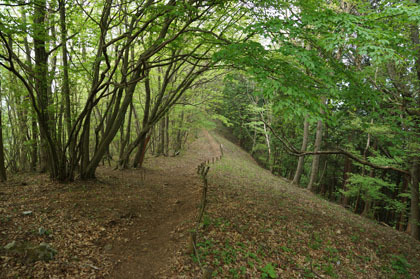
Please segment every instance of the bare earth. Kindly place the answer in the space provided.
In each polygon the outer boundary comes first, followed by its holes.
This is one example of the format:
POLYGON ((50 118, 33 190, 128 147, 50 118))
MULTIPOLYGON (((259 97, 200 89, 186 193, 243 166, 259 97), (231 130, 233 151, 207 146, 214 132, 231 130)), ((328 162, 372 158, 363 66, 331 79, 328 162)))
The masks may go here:
POLYGON ((12 177, 7 184, 0 184, 0 278, 146 278, 203 278, 204 270, 211 270, 214 278, 388 278, 393 279, 420 278, 420 244, 406 234, 354 214, 337 205, 328 202, 259 167, 252 158, 235 144, 228 130, 219 127, 219 134, 202 131, 183 153, 175 157, 148 157, 144 169, 117 171, 110 167, 99 167, 97 181, 79 181, 69 184, 60 184, 50 181, 46 175, 25 174, 12 177), (221 155, 219 142, 223 144, 224 158, 211 165, 209 180, 208 203, 202 223, 198 230, 196 248, 198 256, 186 254, 190 231, 194 227, 201 195, 202 181, 196 173, 198 164, 221 155), (50 262, 32 261, 24 251, 7 251, 1 248, 13 241, 26 245, 38 245, 45 241, 58 252, 50 262))
POLYGON ((101 167, 98 171, 98 180, 87 182, 80 181, 70 184, 58 184, 50 181, 47 176, 30 174, 13 177, 6 185, 0 185, 0 246, 4 246, 14 240, 35 243, 47 242, 58 251, 55 259, 47 263, 41 261, 33 262, 29 261, 22 255, 12 255, 2 250, 0 254, 0 278, 164 278, 176 255, 182 253, 197 213, 202 183, 195 171, 201 162, 219 155, 218 146, 206 130, 189 147, 187 151, 176 157, 155 157, 147 159, 143 170, 134 169, 122 171, 114 170, 110 167, 101 167), (38 233, 40 227, 48 229, 49 235, 42 235, 38 233), (22 211, 32 211, 31 216, 24 216, 22 211))

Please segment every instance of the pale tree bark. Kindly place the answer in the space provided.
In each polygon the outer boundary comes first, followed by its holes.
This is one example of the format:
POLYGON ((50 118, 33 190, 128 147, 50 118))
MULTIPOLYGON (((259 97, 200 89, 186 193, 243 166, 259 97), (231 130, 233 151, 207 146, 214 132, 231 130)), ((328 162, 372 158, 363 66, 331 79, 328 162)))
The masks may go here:
MULTIPOLYGON (((396 229, 403 232, 406 227, 406 219, 408 210, 405 208, 404 208, 397 218, 397 220, 396 229)), ((410 177, 407 175, 402 175, 402 184, 400 188, 400 194, 406 193, 408 188, 409 182, 410 177)), ((407 202, 408 198, 405 196, 403 197, 402 197, 400 202, 405 205, 407 204, 407 202)))
MULTIPOLYGON (((38 159, 38 130, 36 114, 35 110, 32 107, 31 120, 31 133, 32 131, 31 139, 32 143, 31 144, 31 157, 30 168, 33 172, 37 169, 38 159)), ((28 40, 29 35, 24 35, 24 45, 26 56, 26 63, 30 71, 34 70, 33 69, 32 61, 30 53, 31 53, 28 40)), ((26 26, 26 11, 22 8, 21 12, 24 25, 26 26)), ((29 81, 32 85, 34 83, 33 78, 29 75, 29 81)), ((25 27, 24 27, 25 33, 29 33, 25 27)), ((26 96, 29 100, 30 95, 26 96)))
MULTIPOLYGON (((292 184, 299 185, 301 177, 303 172, 304 166, 305 156, 300 156, 298 162, 298 163, 295 174, 293 179, 292 184)), ((306 152, 309 136, 309 125, 308 116, 306 116, 304 122, 304 128, 303 139, 301 148, 301 152, 306 152)))
POLYGON ((165 156, 169 156, 169 147, 170 143, 169 128, 169 113, 168 113, 165 118, 165 145, 164 154, 165 156))
POLYGON ((182 110, 180 115, 178 119, 179 123, 178 123, 176 140, 175 147, 174 153, 175 151, 175 153, 180 151, 182 149, 183 135, 184 134, 182 130, 183 126, 184 118, 184 110, 182 110))
MULTIPOLYGON (((309 182, 307 186, 307 187, 310 191, 314 191, 314 186, 318 173, 320 157, 320 155, 314 155, 312 163, 311 173, 309 182)), ((314 147, 314 152, 316 152, 320 151, 322 142, 323 126, 322 120, 318 120, 317 125, 316 133, 316 137, 314 147)), ((322 97, 321 100, 322 105, 324 105, 326 101, 326 97, 322 97)), ((325 113, 321 108, 321 114, 325 113)))
MULTIPOLYGON (((264 121, 263 127, 264 129, 264 134, 267 147, 268 154, 267 159, 267 165, 268 165, 271 172, 272 172, 272 167, 271 160, 272 154, 271 147, 271 143, 269 133, 267 127, 267 126, 264 121)), ((262 113, 261 112, 261 116, 264 120, 262 113)))
POLYGON ((7 180, 6 170, 5 165, 4 146, 3 144, 2 125, 2 107, 1 109, 2 101, 2 97, 1 99, 2 94, 1 81, 1 76, 0 79, 0 182, 3 182, 7 180))
POLYGON ((157 153, 157 155, 165 155, 165 129, 166 123, 165 118, 162 118, 160 122, 159 129, 159 143, 157 153))
MULTIPOLYGON (((314 190, 314 186, 318 173, 320 157, 320 155, 314 155, 313 158, 309 183, 308 182, 307 188, 312 191, 314 190)), ((322 142, 322 121, 320 120, 319 119, 317 123, 316 136, 314 148, 314 152, 318 152, 320 150, 322 142)))

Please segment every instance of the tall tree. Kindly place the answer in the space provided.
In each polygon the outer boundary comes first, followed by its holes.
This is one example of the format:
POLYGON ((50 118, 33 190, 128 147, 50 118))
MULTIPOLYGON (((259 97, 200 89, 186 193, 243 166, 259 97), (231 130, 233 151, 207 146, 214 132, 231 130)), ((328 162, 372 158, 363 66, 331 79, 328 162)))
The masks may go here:
MULTIPOLYGON (((314 155, 313 157, 310 178, 307 187, 310 191, 314 191, 314 185, 316 180, 318 176, 319 163, 320 159, 320 155, 314 155)), ((320 151, 321 149, 322 140, 323 132, 323 125, 322 120, 318 120, 316 130, 316 134, 314 146, 314 152, 316 153, 320 151)), ((321 105, 325 105, 326 101, 325 97, 321 97, 321 105)), ((324 109, 321 109, 321 114, 324 114, 324 109)))
POLYGON ((4 148, 3 139, 3 135, 2 116, 2 111, 3 113, 2 106, 2 94, 1 75, 0 78, 0 181, 3 182, 7 180, 6 170, 5 165, 4 148))
MULTIPOLYGON (((299 156, 298 164, 292 183, 296 185, 299 185, 302 173, 303 173, 304 166, 305 156, 301 156, 300 158, 299 156)), ((303 140, 302 141, 301 152, 306 152, 309 136, 309 125, 308 116, 306 116, 304 122, 303 140)))

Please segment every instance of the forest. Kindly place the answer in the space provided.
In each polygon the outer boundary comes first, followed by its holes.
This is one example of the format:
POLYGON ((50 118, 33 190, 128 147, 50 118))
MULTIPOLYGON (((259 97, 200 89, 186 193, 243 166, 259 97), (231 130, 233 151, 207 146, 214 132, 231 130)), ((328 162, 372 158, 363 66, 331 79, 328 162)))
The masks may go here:
MULTIPOLYGON (((109 233, 115 235, 119 226, 136 223, 145 209, 130 196, 138 196, 130 186, 142 184, 146 202, 164 208, 167 203, 157 199, 173 199, 184 211, 175 217, 182 225, 196 209, 192 202, 201 198, 193 193, 202 191, 200 216, 194 233, 183 233, 183 240, 193 242, 188 261, 195 263, 202 278, 384 278, 419 278, 420 274, 407 259, 419 260, 420 221, 419 194, 420 163, 420 0, 185 0, 181 1, 169 0, 0 0, 0 231, 5 237, 0 243, 0 264, 10 273, 0 271, 0 278, 45 278, 55 267, 36 275, 39 265, 23 271, 18 258, 29 257, 35 248, 15 243, 26 241, 50 240, 55 231, 46 229, 48 216, 60 216, 55 210, 100 207, 89 203, 94 194, 104 200, 113 196, 115 204, 137 206, 110 225, 109 233), (310 204, 333 204, 340 213, 372 223, 409 243, 404 255, 390 252, 386 259, 391 265, 390 269, 357 274, 353 267, 344 272, 344 260, 334 261, 335 269, 342 265, 343 273, 330 271, 329 263, 315 265, 316 257, 296 262, 287 274, 280 275, 281 263, 260 262, 253 256, 259 253, 243 252, 262 266, 232 267, 234 261, 209 252, 211 234, 205 230, 223 227, 212 208, 223 208, 230 201, 219 201, 258 191, 251 187, 247 190, 215 190, 216 185, 235 184, 226 177, 251 185, 253 180, 240 180, 253 172, 269 187, 271 179, 281 179, 291 198, 299 196, 310 204), (42 202, 55 203, 53 211, 35 214, 36 209, 26 209, 33 203, 43 207, 42 202), (164 191, 172 183, 201 185, 194 191, 179 187, 164 191), (81 195, 60 205, 60 195, 75 194, 81 195), (30 226, 37 233, 28 238, 21 226, 30 226), (107 188, 101 192, 101 183, 119 185, 115 191, 107 188), (238 147, 246 151, 251 157, 241 157, 238 147), (252 168, 245 164, 249 160, 257 162, 252 168), (192 178, 198 164, 198 175, 192 178), (163 191, 154 198, 154 191, 163 191), (182 192, 183 198, 174 198, 182 192)), ((89 272, 68 278, 99 278, 110 275, 114 278, 200 278, 184 268, 185 275, 164 277, 151 275, 160 268, 151 263, 151 270, 139 275, 117 275, 94 261, 83 265, 89 272), (104 272, 94 276, 90 272, 104 272)), ((151 212, 149 221, 140 221, 150 229, 158 223, 160 214, 151 212)), ((43 241, 40 250, 53 256, 58 252, 43 241)), ((109 248, 114 254, 117 245, 100 243, 101 249, 109 248)), ((162 251, 158 249, 149 259, 157 259, 162 251)), ((64 242, 53 247, 68 247, 64 242)), ((135 271, 137 264, 126 267, 135 271)), ((317 234, 309 238, 317 242, 317 234)), ((90 234, 85 227, 82 235, 90 234)))

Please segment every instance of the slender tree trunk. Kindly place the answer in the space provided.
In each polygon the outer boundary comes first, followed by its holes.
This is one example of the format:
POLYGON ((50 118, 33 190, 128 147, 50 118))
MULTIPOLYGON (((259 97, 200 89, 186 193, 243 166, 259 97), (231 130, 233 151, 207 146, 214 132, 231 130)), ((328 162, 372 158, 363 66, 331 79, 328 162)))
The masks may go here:
MULTIPOLYGON (((299 159, 297 168, 293 179, 292 184, 299 185, 302 174, 303 173, 305 156, 300 156, 299 159)), ((307 147, 308 143, 309 135, 309 125, 308 116, 306 116, 304 122, 304 127, 303 140, 301 148, 301 152, 306 152, 307 147)))
POLYGON ((48 108, 49 103, 48 94, 48 55, 46 49, 46 47, 48 35, 46 27, 46 0, 36 0, 34 4, 34 29, 33 33, 35 60, 35 90, 37 94, 38 104, 40 111, 39 119, 41 136, 41 171, 50 170, 50 174, 52 178, 57 178, 58 174, 56 152, 53 140, 54 138, 50 132, 52 132, 52 120, 48 108))
MULTIPOLYGON (((320 157, 320 155, 314 155, 313 158, 311 172, 310 178, 309 182, 307 186, 308 190, 313 191, 314 191, 314 186, 318 173, 320 157)), ((314 152, 318 152, 321 148, 322 140, 322 122, 320 119, 317 124, 316 136, 314 148, 314 152)))
POLYGON ((167 156, 169 155, 169 147, 170 143, 169 132, 169 113, 167 114, 165 118, 165 144, 164 155, 167 156))
POLYGON ((263 125, 264 129, 264 134, 267 147, 267 165, 269 168, 272 173, 272 169, 271 158, 272 156, 271 145, 269 133, 267 127, 268 126, 264 123, 263 125))
POLYGON ((0 181, 3 182, 7 180, 6 170, 5 165, 4 146, 3 142, 2 125, 2 93, 1 80, 1 76, 0 78, 0 181))
MULTIPOLYGON (((314 186, 316 179, 318 175, 319 163, 320 159, 320 155, 314 155, 313 158, 311 172, 310 178, 307 187, 310 191, 314 191, 314 186)), ((321 149, 322 140, 323 128, 323 124, 321 120, 320 119, 317 123, 316 136, 314 147, 314 151, 317 152, 321 149)), ((321 97, 321 104, 324 105, 326 104, 326 99, 323 95, 323 97, 321 97)), ((321 114, 325 113, 321 107, 321 114)))
MULTIPOLYGON (((352 171, 352 161, 350 158, 346 157, 345 160, 343 176, 343 191, 347 191, 347 188, 348 180, 352 171)), ((343 207, 347 207, 349 203, 349 197, 345 195, 342 195, 342 200, 341 202, 343 207)))
POLYGON ((182 131, 184 119, 184 110, 182 110, 179 119, 179 123, 177 128, 176 145, 175 143, 176 148, 175 148, 174 152, 177 152, 181 150, 182 149, 183 135, 183 131, 182 131))
POLYGON ((130 142, 131 128, 131 121, 134 108, 132 104, 131 103, 128 120, 127 129, 125 136, 124 135, 124 126, 121 126, 120 133, 121 138, 120 143, 119 164, 118 168, 120 169, 124 169, 128 168, 129 158, 124 157, 126 147, 129 143, 130 142))
MULTIPOLYGON (((374 202, 371 197, 367 197, 367 200, 365 200, 364 208, 362 213, 361 215, 365 217, 368 217, 370 215, 372 207, 373 207, 373 202, 374 202)), ((371 168, 369 175, 371 178, 375 177, 375 171, 372 169, 371 168)))
MULTIPOLYGON (((405 207, 402 212, 399 214, 396 226, 396 229, 400 231, 404 231, 405 225, 406 225, 406 221, 407 211, 405 207)), ((409 178, 407 175, 403 175, 402 180, 402 184, 400 192, 400 194, 402 194, 406 193, 409 182, 409 178)), ((401 199, 401 203, 405 205, 407 205, 407 197, 404 197, 401 199)))
MULTIPOLYGON (((32 107, 31 116, 30 114, 31 122, 31 153, 30 168, 32 171, 36 171, 38 162, 38 130, 36 114, 33 108, 32 107)), ((30 53, 31 53, 28 40, 28 35, 27 35, 25 36, 24 37, 24 44, 26 55, 26 62, 28 66, 32 71, 33 68, 32 61, 30 53)), ((24 9, 22 9, 21 12, 23 21, 25 26, 26 26, 26 13, 24 9)), ((32 77, 29 77, 29 82, 33 84, 34 82, 32 77)), ((29 32, 26 29, 25 27, 25 32, 29 32)), ((29 95, 28 98, 29 100, 29 95)))
MULTIPOLYGON (((420 236, 419 233, 420 211, 419 206, 419 183, 420 169, 419 164, 420 158, 419 155, 413 156, 411 170, 411 195, 410 218, 410 233, 412 237, 418 240, 420 236)), ((415 66, 417 77, 417 91, 420 87, 420 47, 419 28, 417 24, 413 24, 411 27, 411 40, 414 45, 415 49, 415 66)), ((416 120, 417 127, 416 132, 419 132, 419 128, 420 120, 418 116, 416 120)), ((410 1, 418 5, 420 2, 419 0, 412 0, 410 1)), ((417 107, 420 107, 420 98, 417 98, 417 107)), ((418 149, 413 152, 418 155, 419 151, 418 149)))
POLYGON ((150 140, 150 135, 145 134, 140 143, 140 147, 137 152, 133 163, 133 167, 136 168, 142 168, 144 160, 147 147, 148 144, 150 140))
POLYGON ((157 154, 158 156, 164 154, 165 140, 165 124, 166 122, 164 117, 160 122, 159 125, 159 141, 158 145, 157 154))
POLYGON ((420 173, 419 162, 420 158, 414 156, 411 171, 411 204, 410 209, 411 207, 410 214, 410 233, 413 238, 419 240, 419 224, 420 220, 419 199, 419 171, 420 173))
POLYGON ((31 153, 31 169, 32 171, 36 171, 38 162, 38 128, 36 120, 36 117, 33 112, 31 121, 32 139, 31 148, 32 146, 31 153))
POLYGON ((61 36, 63 68, 63 77, 62 92, 64 100, 65 106, 65 114, 64 112, 66 126, 67 130, 67 136, 70 137, 72 125, 71 120, 71 113, 70 90, 70 85, 68 68, 68 61, 67 38, 66 14, 65 0, 59 0, 60 18, 60 26, 61 36))

